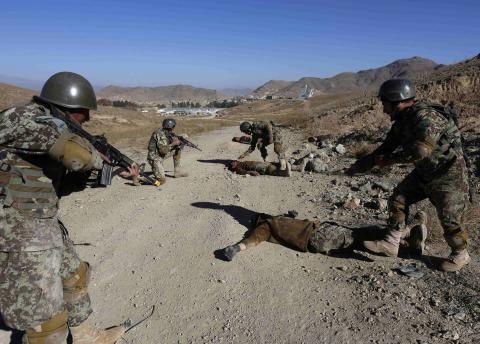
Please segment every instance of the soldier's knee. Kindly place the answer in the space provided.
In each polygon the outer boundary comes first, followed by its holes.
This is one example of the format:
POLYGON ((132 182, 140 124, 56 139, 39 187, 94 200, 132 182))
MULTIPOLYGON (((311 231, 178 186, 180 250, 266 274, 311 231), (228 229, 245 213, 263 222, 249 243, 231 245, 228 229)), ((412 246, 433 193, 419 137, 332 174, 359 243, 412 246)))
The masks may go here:
POLYGON ((68 335, 67 323, 68 319, 68 314, 66 309, 64 311, 54 316, 50 319, 39 325, 34 327, 27 330, 25 335, 27 344, 61 344, 65 343, 68 335))
POLYGON ((67 302, 73 302, 79 299, 83 296, 87 294, 87 288, 90 277, 91 267, 90 269, 89 263, 82 261, 77 269, 71 277, 63 280, 63 288, 64 300, 67 302))
POLYGON ((406 200, 404 196, 399 194, 395 194, 389 198, 388 203, 388 207, 391 219, 392 220, 400 223, 405 221, 406 204, 406 200))

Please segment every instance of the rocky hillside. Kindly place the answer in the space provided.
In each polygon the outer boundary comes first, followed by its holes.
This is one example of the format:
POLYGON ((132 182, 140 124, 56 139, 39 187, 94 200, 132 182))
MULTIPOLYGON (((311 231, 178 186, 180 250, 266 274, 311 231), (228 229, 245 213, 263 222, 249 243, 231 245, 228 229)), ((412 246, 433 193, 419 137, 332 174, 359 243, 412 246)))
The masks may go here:
POLYGON ((130 87, 108 86, 98 91, 97 98, 104 98, 112 100, 126 100, 138 103, 159 103, 184 101, 203 102, 225 98, 225 95, 215 90, 210 89, 198 88, 187 85, 173 85, 171 86, 149 87, 130 87))
MULTIPOLYGON (((378 87, 383 81, 392 78, 412 78, 433 71, 438 65, 433 61, 419 57, 414 57, 406 59, 400 59, 382 67, 360 71, 355 73, 351 72, 342 73, 330 78, 305 77, 294 82, 290 82, 283 87, 277 90, 273 88, 266 92, 271 95, 294 98, 298 96, 302 88, 306 85, 316 90, 316 94, 333 94, 362 91, 378 87)), ((258 89, 263 88, 271 82, 269 82, 258 89)))
POLYGON ((252 93, 255 97, 262 98, 267 96, 276 94, 287 87, 293 83, 295 82, 293 81, 277 80, 271 80, 254 90, 252 93))
POLYGON ((34 95, 39 93, 35 91, 28 89, 22 88, 7 84, 0 83, 0 111, 6 108, 19 103, 27 102, 34 95))

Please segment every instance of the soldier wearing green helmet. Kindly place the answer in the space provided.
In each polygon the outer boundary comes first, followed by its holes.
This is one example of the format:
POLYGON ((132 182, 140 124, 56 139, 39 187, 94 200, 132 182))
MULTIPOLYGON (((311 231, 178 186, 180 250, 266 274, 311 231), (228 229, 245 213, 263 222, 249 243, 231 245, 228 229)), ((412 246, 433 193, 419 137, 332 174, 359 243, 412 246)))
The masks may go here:
MULTIPOLYGON (((81 75, 70 72, 60 72, 49 78, 38 95, 27 105, 10 108, 0 112, 0 312, 4 323, 12 328, 25 331, 24 342, 32 344, 65 344, 69 330, 75 343, 113 344, 126 332, 122 325, 106 330, 97 330, 86 321, 92 312, 87 287, 91 268, 88 263, 79 258, 64 226, 57 217, 59 197, 77 190, 79 184, 83 185, 90 170, 102 168, 103 158, 90 142, 70 131, 64 121, 51 114, 55 111, 61 111, 71 120, 81 124, 89 120, 91 110, 97 109, 95 93, 90 83, 81 75)), ((133 176, 139 172, 134 166, 123 176, 133 176)))
POLYGON ((441 270, 453 272, 462 269, 470 260, 467 248, 468 236, 464 226, 463 219, 469 203, 469 191, 468 172, 462 146, 461 135, 457 123, 457 117, 453 110, 442 105, 416 100, 415 88, 411 81, 406 79, 389 79, 382 84, 379 91, 379 97, 383 105, 383 111, 390 116, 393 124, 384 142, 372 153, 358 160, 345 171, 348 175, 367 171, 375 166, 386 166, 398 163, 410 163, 414 165, 414 169, 394 190, 389 200, 389 228, 383 240, 365 241, 364 246, 372 252, 389 256, 397 256, 400 239, 405 227, 405 220, 411 205, 428 198, 435 207, 444 232, 444 237, 451 250, 450 256, 442 261, 441 270))

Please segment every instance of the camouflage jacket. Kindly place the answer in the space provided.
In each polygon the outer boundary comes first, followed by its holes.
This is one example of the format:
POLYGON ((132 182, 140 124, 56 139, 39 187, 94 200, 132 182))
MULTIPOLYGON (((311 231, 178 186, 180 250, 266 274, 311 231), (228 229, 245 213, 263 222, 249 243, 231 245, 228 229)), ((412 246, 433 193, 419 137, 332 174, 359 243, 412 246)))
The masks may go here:
POLYGON ((252 137, 249 149, 248 151, 253 152, 255 149, 259 140, 261 140, 263 146, 267 146, 272 139, 273 141, 273 130, 271 124, 265 121, 258 122, 252 122, 252 137))
POLYGON ((414 163, 417 174, 425 181, 429 181, 446 172, 455 161, 464 159, 460 132, 453 119, 446 117, 425 103, 419 102, 405 111, 401 114, 401 118, 395 121, 382 145, 378 147, 375 151, 363 160, 369 162, 365 165, 374 165, 374 157, 378 155, 385 155, 385 157, 395 163, 414 163))
POLYGON ((167 131, 162 128, 158 128, 153 132, 149 141, 148 148, 148 154, 147 158, 150 160, 154 160, 160 157, 165 157, 171 150, 170 145, 171 141, 168 136, 167 131))
POLYGON ((62 192, 62 184, 67 172, 61 163, 53 160, 47 154, 62 132, 67 128, 64 122, 51 116, 49 109, 36 103, 30 103, 26 105, 8 109, 0 113, 0 200, 2 204, 0 218, 0 251, 36 251, 62 246, 62 234, 56 217, 58 209, 58 200, 62 192))

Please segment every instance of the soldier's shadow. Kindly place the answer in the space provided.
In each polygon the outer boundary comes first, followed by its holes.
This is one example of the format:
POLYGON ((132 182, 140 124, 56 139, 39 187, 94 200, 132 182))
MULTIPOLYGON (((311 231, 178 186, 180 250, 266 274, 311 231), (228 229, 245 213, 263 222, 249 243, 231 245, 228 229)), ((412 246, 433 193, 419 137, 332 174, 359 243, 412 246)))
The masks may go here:
POLYGON ((252 222, 257 218, 258 213, 240 206, 232 205, 223 205, 218 203, 208 202, 195 202, 190 205, 195 207, 207 209, 211 209, 222 210, 231 216, 240 224, 250 230, 252 226, 252 222))
POLYGON ((10 342, 4 344, 22 344, 23 331, 15 330, 10 328, 6 325, 5 324, 1 316, 0 317, 0 331, 10 332, 10 342))

